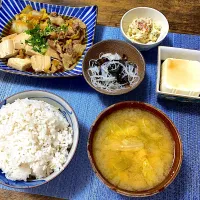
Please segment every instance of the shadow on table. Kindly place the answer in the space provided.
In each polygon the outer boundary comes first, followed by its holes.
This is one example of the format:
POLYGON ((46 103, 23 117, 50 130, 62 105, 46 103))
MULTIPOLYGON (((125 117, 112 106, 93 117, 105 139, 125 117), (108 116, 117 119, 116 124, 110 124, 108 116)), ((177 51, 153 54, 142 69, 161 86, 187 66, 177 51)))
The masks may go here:
POLYGON ((91 172, 92 172, 89 161, 87 155, 87 139, 88 135, 86 134, 88 129, 81 124, 80 123, 80 128, 79 143, 75 154, 71 161, 65 170, 57 177, 48 183, 40 187, 31 189, 25 192, 27 192, 44 194, 45 195, 51 196, 68 199, 75 199, 75 195, 76 196, 80 195, 82 189, 87 185, 91 178, 91 172))
POLYGON ((5 75, 3 76, 1 81, 7 83, 15 85, 21 85, 30 86, 31 88, 44 90, 49 89, 49 90, 53 89, 60 90, 79 91, 84 91, 90 93, 94 92, 94 91, 87 83, 84 79, 83 76, 74 77, 64 78, 38 78, 28 77, 17 75, 11 74, 5 74, 6 73, 4 72, 0 72, 0 73, 4 73, 5 75))
POLYGON ((157 62, 157 57, 158 47, 155 47, 151 49, 149 53, 149 51, 143 51, 141 52, 144 58, 146 63, 146 67, 148 67, 148 64, 156 64, 157 62))
POLYGON ((140 85, 134 90, 126 94, 114 96, 104 95, 99 93, 99 97, 106 107, 119 102, 126 101, 140 101, 144 102, 147 101, 148 95, 151 95, 149 94, 148 93, 148 89, 147 87, 149 83, 147 82, 150 81, 147 75, 148 74, 146 74, 144 79, 140 85))
POLYGON ((158 98, 157 101, 159 104, 165 108, 165 110, 170 110, 168 111, 172 110, 176 112, 180 112, 185 113, 189 112, 191 116, 192 115, 199 115, 200 113, 200 107, 198 103, 186 102, 182 102, 170 100, 162 98, 158 98))
POLYGON ((104 26, 97 25, 95 30, 94 43, 96 43, 102 41, 104 33, 105 29, 104 31, 104 26))

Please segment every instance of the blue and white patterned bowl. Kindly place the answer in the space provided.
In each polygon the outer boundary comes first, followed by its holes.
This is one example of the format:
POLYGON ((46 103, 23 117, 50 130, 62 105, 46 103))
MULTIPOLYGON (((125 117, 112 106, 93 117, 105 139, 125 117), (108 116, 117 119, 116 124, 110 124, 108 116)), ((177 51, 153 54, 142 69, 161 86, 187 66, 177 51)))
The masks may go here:
POLYGON ((9 97, 0 103, 0 108, 4 105, 9 104, 7 103, 12 103, 17 99, 22 99, 26 98, 45 101, 46 102, 58 108, 63 115, 69 123, 71 126, 73 130, 73 143, 68 155, 67 160, 63 167, 63 169, 57 172, 54 172, 49 176, 43 179, 37 180, 33 180, 25 182, 26 181, 13 181, 6 178, 4 173, 0 169, 0 184, 2 184, 9 187, 18 188, 25 188, 23 189, 29 188, 36 187, 46 183, 53 179, 61 173, 67 166, 71 160, 76 150, 78 144, 79 134, 79 127, 77 119, 75 114, 73 110, 65 100, 58 96, 52 93, 47 92, 45 91, 34 90, 30 91, 25 91, 14 95, 9 97))
POLYGON ((15 15, 21 12, 26 5, 30 4, 33 8, 34 9, 38 11, 43 8, 47 9, 47 13, 56 12, 61 15, 72 17, 75 17, 80 19, 86 24, 87 28, 87 41, 86 48, 82 56, 73 70, 63 72, 59 72, 51 74, 44 74, 40 73, 38 74, 30 72, 27 72, 21 71, 8 67, 4 62, 0 61, 0 70, 11 73, 23 75, 27 76, 40 77, 48 78, 57 77, 69 77, 82 75, 82 63, 84 56, 93 43, 94 36, 97 18, 97 6, 75 7, 48 4, 36 2, 27 1, 23 0, 2 0, 2 5, 0 9, 0 35, 1 37, 5 36, 10 26, 11 22, 15 15))

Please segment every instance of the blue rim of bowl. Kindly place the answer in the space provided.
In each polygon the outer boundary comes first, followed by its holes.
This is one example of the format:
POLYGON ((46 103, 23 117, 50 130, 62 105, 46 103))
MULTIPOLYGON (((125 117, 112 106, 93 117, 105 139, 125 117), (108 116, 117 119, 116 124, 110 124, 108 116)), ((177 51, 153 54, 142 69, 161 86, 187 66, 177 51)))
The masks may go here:
POLYGON ((145 47, 148 45, 157 45, 165 39, 169 31, 169 23, 167 19, 163 13, 156 9, 149 7, 137 7, 133 8, 129 10, 125 13, 124 14, 121 19, 120 22, 120 29, 123 35, 129 42, 134 43, 138 45, 142 45, 140 46, 145 47), (162 38, 151 44, 146 44, 140 43, 136 41, 134 41, 128 38, 124 31, 123 27, 122 26, 122 22, 126 14, 127 14, 133 10, 140 9, 140 8, 153 10, 153 11, 157 12, 162 15, 165 19, 167 23, 167 28, 168 30, 162 38))
POLYGON ((63 72, 59 72, 51 74, 39 73, 34 73, 25 71, 21 71, 8 67, 4 62, 0 61, 0 71, 2 71, 8 73, 13 74, 30 77, 41 78, 66 78, 81 76, 82 74, 82 64, 84 57, 88 50, 93 44, 94 42, 95 30, 97 22, 98 10, 98 6, 96 5, 75 7, 60 5, 37 2, 33 2, 28 0, 2 0, 2 4, 0 8, 0 16, 4 15, 4 18, 0 24, 0 37, 4 36, 4 30, 7 25, 11 19, 13 19, 14 15, 20 12, 25 6, 30 4, 35 10, 39 10, 42 8, 46 8, 49 14, 49 12, 51 12, 55 11, 59 14, 61 13, 62 15, 72 17, 76 17, 82 20, 86 23, 86 26, 88 23, 87 30, 87 37, 86 48, 81 56, 78 61, 74 69, 70 70, 67 70, 63 72), (79 13, 80 9, 84 9, 81 13, 79 13), (75 14, 73 11, 77 9, 78 9, 75 14), (19 4, 21 5, 17 5, 17 2, 21 3, 19 4), (85 11, 87 15, 83 15, 84 13, 85 11), (7 4, 11 5, 13 6, 8 6, 7 4), (8 16, 5 16, 6 12, 8 16), (89 15, 92 13, 92 16, 89 15), (17 9, 17 13, 15 13, 16 11, 17 9), (79 14, 80 16, 78 16, 78 12, 79 14))
MULTIPOLYGON (((0 102, 0 105, 5 105, 5 103, 8 99, 17 95, 20 94, 28 92, 37 92, 46 93, 55 96, 65 102, 69 107, 71 109, 77 123, 77 141, 75 145, 75 149, 71 157, 68 161, 68 164, 64 168, 60 170, 56 176, 48 180, 44 180, 40 179, 37 181, 41 181, 40 184, 32 186, 27 186, 23 187, 17 186, 12 186, 5 183, 0 182, 0 184, 11 188, 20 189, 28 189, 38 187, 45 184, 58 177, 67 167, 70 163, 76 152, 78 146, 79 140, 79 125, 77 117, 73 109, 65 99, 51 92, 50 92, 43 90, 28 90, 20 92, 19 92, 12 95, 6 98, 0 102)), ((27 182, 25 181, 24 181, 25 183, 27 182)), ((1 106, 0 108, 1 110, 1 106)))

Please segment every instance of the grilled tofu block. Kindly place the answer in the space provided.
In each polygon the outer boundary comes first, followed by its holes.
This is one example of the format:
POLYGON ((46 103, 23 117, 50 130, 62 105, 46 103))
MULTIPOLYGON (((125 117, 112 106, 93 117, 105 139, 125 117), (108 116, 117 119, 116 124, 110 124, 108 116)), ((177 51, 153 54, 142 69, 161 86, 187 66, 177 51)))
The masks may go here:
POLYGON ((12 20, 11 30, 10 28, 11 33, 22 33, 27 30, 29 29, 29 24, 26 22, 24 22, 20 20, 14 20, 13 22, 12 20))
POLYGON ((21 33, 19 34, 13 38, 14 48, 17 49, 25 49, 26 43, 24 42, 30 38, 30 37, 31 36, 25 33, 21 33))
POLYGON ((49 46, 45 54, 47 56, 49 56, 60 60, 60 56, 59 55, 56 51, 57 50, 55 50, 50 47, 49 46))
POLYGON ((3 41, 10 39, 13 39, 16 35, 17 37, 17 33, 13 33, 15 34, 12 34, 2 38, 2 42, 3 41))
POLYGON ((18 51, 17 52, 14 48, 13 40, 7 39, 9 40, 6 40, 0 43, 0 58, 9 58, 14 56, 17 55, 18 51))
POLYGON ((31 67, 31 60, 28 58, 23 59, 19 58, 9 58, 8 61, 7 65, 10 67, 17 69, 17 70, 24 71, 31 67))
POLYGON ((36 72, 44 72, 48 73, 50 69, 51 65, 51 60, 50 56, 36 55, 35 55, 31 57, 31 61, 32 67, 35 71, 36 72))
POLYGON ((33 50, 32 47, 33 46, 27 45, 25 47, 25 53, 30 56, 37 55, 42 55, 40 53, 33 50))

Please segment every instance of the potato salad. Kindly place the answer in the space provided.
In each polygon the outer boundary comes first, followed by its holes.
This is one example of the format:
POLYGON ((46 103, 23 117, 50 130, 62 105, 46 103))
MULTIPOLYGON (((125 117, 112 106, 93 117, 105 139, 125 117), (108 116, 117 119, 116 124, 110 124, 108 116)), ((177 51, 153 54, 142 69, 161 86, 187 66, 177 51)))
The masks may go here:
POLYGON ((134 41, 145 44, 151 42, 156 42, 160 35, 161 31, 161 27, 158 23, 154 22, 151 18, 135 18, 129 26, 128 29, 127 34, 128 38, 134 41))

